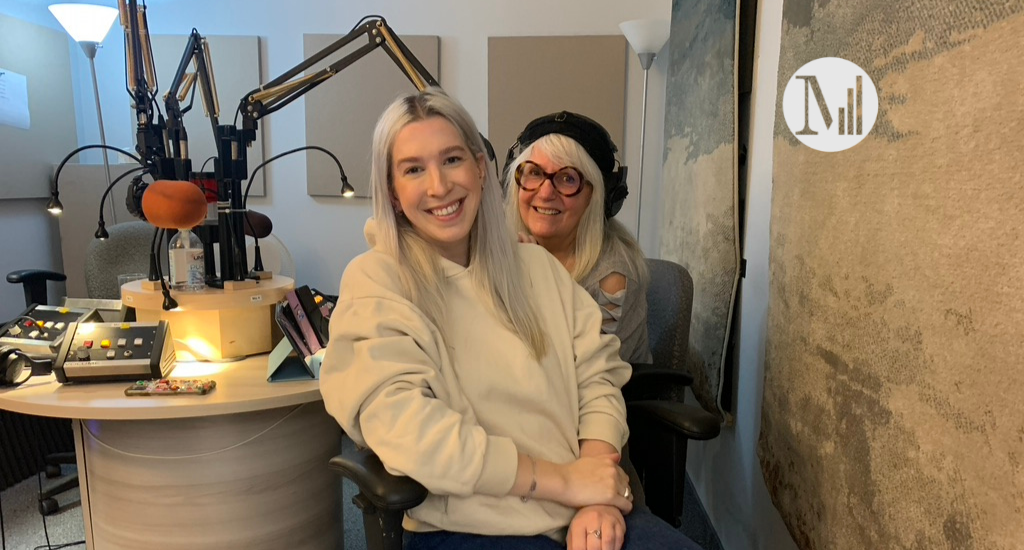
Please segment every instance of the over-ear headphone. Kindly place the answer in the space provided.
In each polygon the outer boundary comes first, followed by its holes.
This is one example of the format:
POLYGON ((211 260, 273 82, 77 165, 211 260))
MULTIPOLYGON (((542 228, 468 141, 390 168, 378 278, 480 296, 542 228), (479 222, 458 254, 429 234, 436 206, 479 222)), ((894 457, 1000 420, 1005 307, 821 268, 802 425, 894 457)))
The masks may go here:
POLYGON ((606 129, 595 121, 582 115, 565 111, 544 116, 531 121, 519 135, 507 153, 502 181, 504 183, 511 168, 510 164, 520 152, 538 139, 549 134, 561 134, 578 142, 594 161, 604 177, 605 189, 604 213, 606 218, 611 218, 619 212, 628 193, 628 187, 626 181, 627 167, 619 165, 617 169, 615 155, 617 148, 606 129))
POLYGON ((129 185, 125 201, 127 209, 130 214, 143 221, 147 221, 146 217, 143 211, 142 204, 142 197, 148 187, 149 183, 145 182, 142 178, 147 172, 143 172, 132 179, 129 185))
POLYGON ((0 346, 0 387, 9 387, 21 385, 33 375, 48 374, 52 369, 52 361, 45 359, 34 359, 19 349, 13 346, 0 346))

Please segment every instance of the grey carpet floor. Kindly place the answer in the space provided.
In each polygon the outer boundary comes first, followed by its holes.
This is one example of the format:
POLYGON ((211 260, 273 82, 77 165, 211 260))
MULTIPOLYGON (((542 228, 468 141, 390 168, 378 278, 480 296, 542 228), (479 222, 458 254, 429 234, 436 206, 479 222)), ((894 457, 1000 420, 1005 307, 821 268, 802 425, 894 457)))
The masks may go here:
MULTIPOLYGON (((58 512, 46 517, 44 530, 44 518, 38 512, 38 480, 33 477, 21 482, 0 493, 0 505, 3 515, 4 542, 6 550, 32 550, 39 547, 46 548, 48 532, 50 545, 55 548, 65 543, 83 541, 79 545, 71 547, 84 549, 84 526, 79 494, 77 488, 59 495, 57 499, 61 506, 58 512)), ((65 469, 65 473, 73 472, 74 468, 65 469)), ((43 477, 44 486, 49 481, 43 477)))
POLYGON ((680 530, 704 550, 723 550, 722 544, 714 527, 711 523, 703 505, 698 497, 697 492, 688 474, 686 478, 686 484, 680 530))

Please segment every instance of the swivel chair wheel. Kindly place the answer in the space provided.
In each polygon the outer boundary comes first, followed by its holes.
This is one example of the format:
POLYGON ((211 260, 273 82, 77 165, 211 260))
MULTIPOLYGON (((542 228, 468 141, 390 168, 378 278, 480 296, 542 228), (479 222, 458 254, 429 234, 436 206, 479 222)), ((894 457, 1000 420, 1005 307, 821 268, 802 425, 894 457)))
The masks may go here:
POLYGON ((49 498, 40 500, 38 506, 40 514, 44 516, 48 516, 56 513, 59 509, 59 504, 57 500, 52 498, 49 498))
POLYGON ((48 479, 51 479, 62 476, 62 471, 59 465, 48 464, 45 468, 45 474, 48 479))

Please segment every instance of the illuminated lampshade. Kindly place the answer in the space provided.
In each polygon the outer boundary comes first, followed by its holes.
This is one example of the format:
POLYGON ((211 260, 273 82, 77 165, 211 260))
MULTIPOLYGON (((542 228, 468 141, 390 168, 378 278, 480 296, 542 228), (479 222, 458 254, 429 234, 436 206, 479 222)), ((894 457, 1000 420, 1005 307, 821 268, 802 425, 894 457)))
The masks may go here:
MULTIPOLYGON (((117 8, 88 4, 66 4, 52 4, 48 8, 65 30, 79 45, 89 61, 98 121, 100 144, 104 150, 102 159, 109 186, 111 181, 100 99, 94 59, 100 45, 108 33, 119 12, 117 8)), ((58 193, 57 182, 55 178, 52 194, 54 198, 48 206, 51 213, 58 213, 62 208, 57 197, 58 193)), ((106 239, 106 232, 103 226, 102 201, 101 199, 100 226, 96 233, 96 239, 106 239)), ((117 222, 112 203, 110 207, 112 222, 117 222)))
POLYGON ((654 60, 669 38, 670 30, 670 22, 666 20, 652 19, 643 19, 623 22, 618 26, 638 56, 642 68, 644 72, 643 89, 643 99, 641 115, 640 148, 640 157, 639 176, 637 180, 637 214, 636 239, 640 241, 641 225, 641 215, 645 150, 648 76, 654 60))
POLYGON ((353 186, 346 180, 344 179, 341 193, 344 198, 350 198, 355 196, 356 192, 353 186))
POLYGON ((50 5, 49 9, 68 34, 77 42, 90 42, 101 43, 105 38, 118 15, 118 10, 112 7, 88 4, 76 4, 67 3, 50 5))
POLYGON ((623 22, 619 26, 621 31, 637 54, 657 54, 668 40, 670 31, 670 24, 668 20, 650 19, 642 19, 623 22))
POLYGON ((51 192, 51 197, 46 206, 46 208, 50 213, 54 215, 60 215, 63 211, 63 206, 59 198, 59 193, 55 191, 51 192))

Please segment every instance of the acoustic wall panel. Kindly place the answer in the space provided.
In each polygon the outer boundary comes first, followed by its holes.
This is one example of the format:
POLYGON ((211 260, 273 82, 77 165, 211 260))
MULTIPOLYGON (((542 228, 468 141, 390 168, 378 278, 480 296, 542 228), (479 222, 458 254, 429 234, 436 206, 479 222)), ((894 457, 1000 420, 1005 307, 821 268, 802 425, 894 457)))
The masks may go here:
MULTIPOLYGON (((328 149, 338 157, 358 197, 369 197, 370 153, 373 130, 381 113, 397 96, 416 91, 415 87, 406 77, 403 72, 381 48, 377 48, 303 96, 305 104, 306 145, 316 145, 328 149)), ((337 166, 328 155, 316 150, 306 152, 307 193, 312 196, 341 196, 341 182, 337 166)), ((401 39, 434 78, 439 79, 440 38, 436 36, 402 36, 401 39)), ((304 55, 308 58, 339 39, 344 35, 304 34, 304 55)), ((356 40, 308 70, 306 74, 311 74, 339 60, 366 42, 356 40)))
POLYGON ((721 404, 723 373, 740 267, 738 228, 737 132, 736 95, 737 69, 736 57, 738 1, 674 0, 672 8, 671 33, 668 46, 669 71, 666 89, 665 151, 662 189, 661 240, 661 257, 678 262, 690 272, 694 282, 694 301, 687 357, 681 359, 694 379, 693 392, 702 406, 724 418, 721 404))
POLYGON ((497 153, 499 165, 503 167, 506 152, 529 121, 544 115, 563 110, 573 111, 594 119, 606 128, 619 149, 618 159, 624 158, 625 90, 628 44, 622 35, 596 36, 489 37, 488 42, 488 128, 486 133, 497 153))

